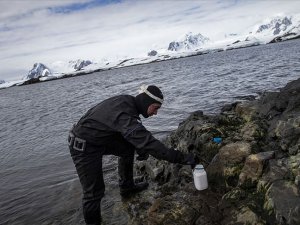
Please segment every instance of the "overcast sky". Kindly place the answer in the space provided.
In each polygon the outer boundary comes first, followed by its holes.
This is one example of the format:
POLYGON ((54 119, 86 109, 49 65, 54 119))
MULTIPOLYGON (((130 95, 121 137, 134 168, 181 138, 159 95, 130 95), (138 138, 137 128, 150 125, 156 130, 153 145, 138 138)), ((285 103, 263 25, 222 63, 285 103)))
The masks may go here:
POLYGON ((249 32, 253 25, 262 23, 267 19, 279 15, 292 15, 300 12, 300 0, 283 0, 279 1, 263 0, 199 0, 172 0, 80 0, 0 0, 0 57, 1 61, 0 72, 0 78, 7 81, 21 78, 29 72, 35 62, 41 62, 50 67, 54 61, 66 61, 79 59, 86 59, 97 61, 105 59, 111 60, 120 57, 132 57, 145 56, 149 50, 168 47, 169 42, 176 40, 188 32, 200 33, 215 41, 224 38, 225 34, 249 32))

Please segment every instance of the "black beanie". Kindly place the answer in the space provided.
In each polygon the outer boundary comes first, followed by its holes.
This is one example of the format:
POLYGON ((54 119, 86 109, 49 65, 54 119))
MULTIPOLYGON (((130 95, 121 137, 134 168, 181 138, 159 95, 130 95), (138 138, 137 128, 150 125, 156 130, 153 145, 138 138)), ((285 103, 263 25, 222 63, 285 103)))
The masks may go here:
POLYGON ((150 117, 149 116, 147 112, 149 106, 154 103, 162 104, 163 100, 163 95, 160 89, 157 87, 153 85, 149 86, 142 86, 141 88, 141 92, 143 92, 139 94, 135 97, 136 101, 137 108, 139 113, 143 115, 144 118, 150 117))

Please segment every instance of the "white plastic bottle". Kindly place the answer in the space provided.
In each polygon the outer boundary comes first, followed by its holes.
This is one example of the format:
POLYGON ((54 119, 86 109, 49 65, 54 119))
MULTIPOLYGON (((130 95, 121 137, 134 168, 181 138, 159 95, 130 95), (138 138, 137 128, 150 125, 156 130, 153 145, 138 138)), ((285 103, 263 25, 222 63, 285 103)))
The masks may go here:
POLYGON ((206 171, 204 169, 203 165, 199 164, 194 168, 193 173, 194 183, 197 190, 203 190, 208 188, 208 184, 206 171))

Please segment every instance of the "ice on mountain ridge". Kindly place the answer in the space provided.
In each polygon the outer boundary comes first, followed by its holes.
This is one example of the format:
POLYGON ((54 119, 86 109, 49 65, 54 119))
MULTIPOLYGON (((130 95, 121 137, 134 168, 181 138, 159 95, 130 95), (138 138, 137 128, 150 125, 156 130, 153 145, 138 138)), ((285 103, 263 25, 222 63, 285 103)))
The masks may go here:
POLYGON ((91 64, 93 63, 89 60, 85 60, 77 59, 79 60, 75 60, 69 61, 69 66, 77 71, 78 71, 91 64))
POLYGON ((277 35, 285 31, 293 24, 292 22, 292 18, 290 17, 284 16, 286 17, 279 17, 273 18, 270 22, 266 24, 260 25, 256 32, 256 33, 260 34, 258 33, 272 32, 273 35, 277 35))
POLYGON ((169 44, 168 50, 171 51, 191 50, 195 49, 195 48, 199 47, 205 43, 209 41, 209 38, 204 36, 203 35, 199 33, 194 35, 192 32, 187 33, 189 34, 185 34, 183 38, 182 37, 180 41, 174 41, 170 43, 169 44))
POLYGON ((23 77, 23 80, 36 79, 42 77, 50 76, 52 73, 50 69, 48 67, 41 63, 36 63, 32 66, 34 67, 28 72, 28 74, 23 77))

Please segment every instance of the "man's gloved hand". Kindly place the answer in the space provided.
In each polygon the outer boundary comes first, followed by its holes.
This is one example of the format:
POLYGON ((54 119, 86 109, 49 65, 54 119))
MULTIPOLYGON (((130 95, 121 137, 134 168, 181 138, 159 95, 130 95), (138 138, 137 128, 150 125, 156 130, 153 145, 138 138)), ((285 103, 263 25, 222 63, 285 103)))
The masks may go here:
POLYGON ((187 153, 189 154, 185 155, 184 164, 189 165, 190 165, 193 170, 198 163, 199 165, 200 160, 199 160, 198 156, 195 155, 191 153, 187 153))
POLYGON ((137 156, 136 159, 136 160, 140 161, 147 160, 149 158, 149 154, 141 154, 137 156))

